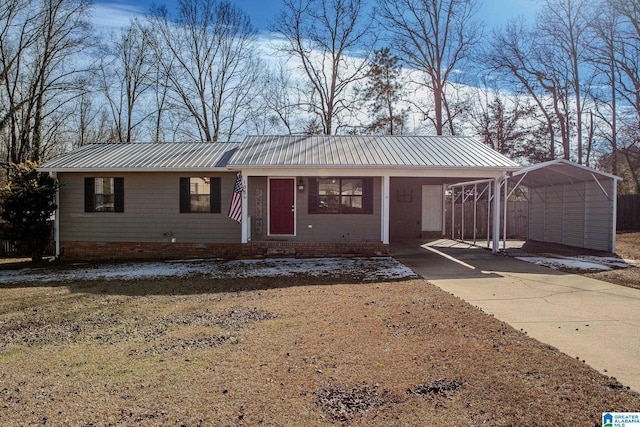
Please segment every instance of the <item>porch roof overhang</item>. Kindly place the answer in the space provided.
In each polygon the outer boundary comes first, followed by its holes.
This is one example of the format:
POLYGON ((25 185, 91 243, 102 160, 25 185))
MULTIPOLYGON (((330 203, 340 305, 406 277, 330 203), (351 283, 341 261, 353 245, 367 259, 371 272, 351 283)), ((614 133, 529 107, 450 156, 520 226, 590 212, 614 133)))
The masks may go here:
POLYGON ((243 167, 233 166, 228 169, 240 172, 247 176, 279 176, 288 177, 311 176, 321 177, 340 176, 384 176, 393 178, 402 177, 440 178, 473 179, 500 177, 519 168, 491 168, 469 167, 380 167, 356 167, 326 165, 322 166, 273 166, 265 167, 247 166, 243 167))

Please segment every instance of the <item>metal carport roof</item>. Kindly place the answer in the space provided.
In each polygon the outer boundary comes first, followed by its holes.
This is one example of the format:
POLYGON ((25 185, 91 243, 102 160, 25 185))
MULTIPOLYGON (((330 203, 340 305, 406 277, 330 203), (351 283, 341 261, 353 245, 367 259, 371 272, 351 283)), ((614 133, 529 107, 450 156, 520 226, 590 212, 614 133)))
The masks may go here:
POLYGON ((557 159, 525 167, 512 174, 512 177, 518 184, 533 188, 551 185, 558 185, 566 183, 572 183, 604 179, 613 179, 620 181, 620 177, 563 159, 557 159))

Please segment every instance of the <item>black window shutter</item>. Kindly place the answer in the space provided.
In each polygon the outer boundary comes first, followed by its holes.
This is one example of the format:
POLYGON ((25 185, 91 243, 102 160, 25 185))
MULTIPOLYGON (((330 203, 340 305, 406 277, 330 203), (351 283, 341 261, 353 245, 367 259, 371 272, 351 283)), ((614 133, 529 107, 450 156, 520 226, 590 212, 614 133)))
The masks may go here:
POLYGON ((94 178, 86 177, 84 179, 84 206, 85 204, 84 211, 87 212, 95 212, 94 200, 94 196, 95 188, 94 178))
POLYGON ((210 177, 210 213, 221 213, 221 177, 210 177))
POLYGON ((363 214, 373 214, 373 197, 374 193, 373 186, 373 178, 363 178, 363 214))
POLYGON ((309 182, 308 189, 308 214, 317 214, 319 206, 318 191, 319 187, 318 183, 318 179, 312 177, 307 181, 309 182))
POLYGON ((180 213, 190 213, 190 181, 189 177, 180 177, 180 213))
POLYGON ((124 177, 115 177, 114 180, 114 212, 124 212, 124 177))

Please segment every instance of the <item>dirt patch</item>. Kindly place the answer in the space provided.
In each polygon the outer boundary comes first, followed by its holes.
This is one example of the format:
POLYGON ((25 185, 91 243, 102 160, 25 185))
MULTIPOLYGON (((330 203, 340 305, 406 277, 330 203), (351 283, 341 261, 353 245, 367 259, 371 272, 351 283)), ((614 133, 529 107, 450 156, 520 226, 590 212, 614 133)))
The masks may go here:
POLYGON ((232 307, 224 313, 218 314, 211 313, 209 310, 203 312, 199 312, 165 317, 161 321, 166 324, 173 324, 193 326, 197 325, 202 326, 218 326, 224 328, 230 328, 237 329, 248 323, 274 319, 277 315, 259 310, 255 308, 251 309, 240 307, 232 307))
POLYGON ((448 398, 462 387, 464 383, 458 380, 450 380, 446 378, 442 378, 430 383, 424 384, 419 384, 407 390, 407 394, 415 396, 419 396, 433 401, 437 400, 440 405, 442 405, 441 400, 448 398))
POLYGON ((154 345, 150 348, 140 351, 136 349, 133 350, 128 354, 133 355, 145 354, 146 355, 161 355, 170 352, 183 352, 187 351, 217 347, 226 343, 238 343, 238 337, 231 335, 214 335, 196 339, 175 339, 168 342, 157 345, 154 345))
POLYGON ((89 426, 126 425, 157 426, 236 425, 424 425, 425 419, 431 425, 598 425, 602 411, 638 411, 640 396, 613 379, 529 337, 425 281, 416 279, 396 282, 346 283, 330 278, 255 278, 239 280, 214 280, 203 276, 179 279, 77 282, 51 285, 0 286, 0 424, 7 425, 66 425, 89 426))
POLYGON ((386 390, 380 391, 378 384, 371 385, 367 384, 351 388, 338 385, 334 385, 322 388, 316 394, 316 404, 334 420, 348 422, 361 415, 373 408, 385 405, 388 400, 384 398, 389 394, 386 390))
POLYGON ((275 319, 277 315, 256 309, 248 309, 241 307, 233 307, 225 313, 215 317, 214 322, 217 325, 224 328, 231 328, 238 329, 247 323, 275 319))
POLYGON ((596 279, 620 285, 637 289, 640 289, 640 267, 634 266, 629 268, 593 273, 587 273, 581 272, 582 275, 596 279))

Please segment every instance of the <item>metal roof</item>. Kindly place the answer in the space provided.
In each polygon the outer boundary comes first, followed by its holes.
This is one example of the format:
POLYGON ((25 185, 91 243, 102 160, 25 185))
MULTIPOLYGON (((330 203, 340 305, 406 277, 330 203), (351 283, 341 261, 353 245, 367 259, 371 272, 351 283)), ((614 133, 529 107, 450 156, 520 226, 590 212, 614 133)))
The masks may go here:
POLYGON ((521 166, 475 139, 466 137, 421 136, 331 136, 321 135, 319 136, 248 136, 229 161, 229 166, 234 168, 249 167, 276 167, 280 166, 301 167, 410 167, 423 168, 428 167, 451 168, 495 168, 509 170, 518 170, 521 166))
POLYGON ((329 167, 361 168, 374 167, 405 168, 482 168, 515 171, 521 166, 473 138, 462 137, 388 136, 324 136, 249 136, 241 143, 111 143, 89 145, 52 159, 38 169, 45 172, 132 171, 175 171, 228 169, 240 169, 246 167, 283 167, 306 168, 329 167))
POLYGON ((37 169, 47 172, 68 171, 140 171, 166 171, 226 169, 227 161, 239 145, 238 143, 203 143, 111 143, 91 144, 54 158, 37 169))
POLYGON ((564 159, 557 159, 525 167, 518 171, 513 173, 512 177, 514 181, 522 185, 530 187, 541 187, 551 185, 558 185, 568 183, 591 181, 598 179, 606 179, 621 180, 620 177, 610 174, 564 159))

